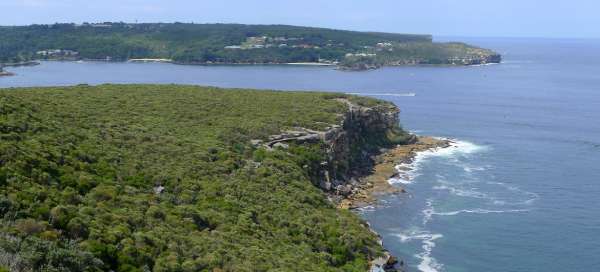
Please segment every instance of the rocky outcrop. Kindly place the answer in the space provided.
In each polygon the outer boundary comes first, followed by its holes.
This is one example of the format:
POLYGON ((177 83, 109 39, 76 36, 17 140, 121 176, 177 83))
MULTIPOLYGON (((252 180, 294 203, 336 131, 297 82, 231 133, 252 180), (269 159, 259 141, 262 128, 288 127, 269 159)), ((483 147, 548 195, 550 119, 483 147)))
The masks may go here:
POLYGON ((340 127, 329 133, 326 139, 328 159, 324 168, 322 189, 342 197, 349 195, 356 187, 358 182, 357 178, 370 173, 374 164, 373 156, 382 150, 380 149, 394 144, 392 137, 404 133, 399 127, 399 109, 392 104, 381 104, 371 107, 361 106, 346 100, 339 100, 347 104, 348 109, 340 127))
MULTIPOLYGON (((268 149, 279 148, 287 149, 291 143, 299 144, 320 142, 324 144, 326 157, 320 164, 319 174, 313 182, 324 191, 334 203, 339 204, 350 196, 358 193, 368 186, 362 178, 370 174, 374 169, 376 156, 389 148, 401 143, 408 144, 417 142, 417 137, 404 132, 399 126, 399 109, 391 103, 378 103, 372 106, 365 106, 340 97, 339 102, 346 104, 347 110, 339 124, 330 125, 323 131, 319 131, 297 127, 269 137, 267 141, 257 140, 251 140, 252 144, 256 146, 263 146, 268 149)), ((386 251, 383 256, 372 260, 370 271, 403 271, 396 268, 398 260, 386 251)))
POLYGON ((287 148, 289 143, 314 143, 323 142, 325 147, 326 159, 321 162, 320 173, 315 182, 319 187, 329 194, 332 200, 337 203, 357 190, 360 184, 359 177, 367 175, 372 171, 374 164, 374 155, 380 153, 382 149, 400 143, 408 143, 416 141, 416 137, 408 134, 401 130, 399 126, 399 109, 391 103, 380 103, 373 106, 363 106, 346 99, 337 99, 341 102, 346 104, 348 109, 345 113, 340 124, 329 125, 323 132, 299 127, 269 137, 268 141, 252 140, 253 145, 262 145, 269 149, 276 148, 287 148))

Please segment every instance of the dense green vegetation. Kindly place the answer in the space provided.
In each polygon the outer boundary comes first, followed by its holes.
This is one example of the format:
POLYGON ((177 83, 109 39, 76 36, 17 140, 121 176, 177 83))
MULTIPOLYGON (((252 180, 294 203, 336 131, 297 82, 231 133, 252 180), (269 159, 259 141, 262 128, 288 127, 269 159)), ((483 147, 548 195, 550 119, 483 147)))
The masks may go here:
MULTIPOLYGON (((319 144, 293 145, 289 149, 268 150, 250 145, 250 139, 262 139, 288 127, 300 126, 321 130, 325 124, 338 123, 347 106, 331 98, 343 96, 320 93, 282 92, 225 89, 169 85, 103 85, 95 87, 85 85, 72 87, 0 89, 0 268, 16 271, 313 271, 366 271, 369 259, 382 253, 375 237, 357 216, 347 211, 337 210, 311 181, 311 166, 325 155, 319 144)), ((358 103, 374 105, 381 102, 371 99, 349 97, 358 103)))
POLYGON ((475 47, 462 43, 434 43, 413 42, 409 43, 393 43, 375 48, 365 49, 363 53, 347 55, 340 64, 342 68, 351 69, 362 69, 375 68, 383 66, 406 65, 469 65, 491 63, 499 63, 501 60, 501 56, 493 51, 475 47))
POLYGON ((347 31, 317 28, 276 25, 204 24, 164 24, 160 23, 152 24, 105 23, 80 25, 70 24, 38 25, 10 27, 0 27, 0 63, 12 63, 36 59, 96 59, 121 61, 133 59, 148 58, 169 59, 179 63, 267 63, 322 62, 348 64, 358 60, 346 55, 368 53, 377 55, 376 62, 385 65, 389 64, 452 63, 449 59, 456 58, 466 59, 496 54, 494 52, 465 45, 458 47, 453 44, 433 43, 431 35, 418 35, 347 31), (47 52, 49 50, 67 50, 47 52))
POLYGON ((81 58, 96 59, 104 59, 108 56, 115 60, 125 60, 133 58, 168 58, 183 62, 230 62, 255 63, 278 62, 317 61, 319 57, 326 59, 341 58, 346 51, 386 40, 401 42, 418 41, 431 41, 431 37, 426 35, 414 35, 379 33, 366 33, 315 28, 277 25, 200 24, 138 24, 108 23, 103 25, 93 24, 80 25, 70 24, 40 25, 13 27, 0 27, 0 62, 11 62, 36 58, 36 51, 51 49, 64 49, 78 51, 81 58), (258 48, 250 50, 227 50, 226 46, 243 44, 249 37, 259 37, 261 36, 291 38, 295 40, 279 41, 277 45, 284 43, 289 46, 285 48, 258 48), (321 47, 319 49, 294 47, 291 46, 301 44, 321 47))

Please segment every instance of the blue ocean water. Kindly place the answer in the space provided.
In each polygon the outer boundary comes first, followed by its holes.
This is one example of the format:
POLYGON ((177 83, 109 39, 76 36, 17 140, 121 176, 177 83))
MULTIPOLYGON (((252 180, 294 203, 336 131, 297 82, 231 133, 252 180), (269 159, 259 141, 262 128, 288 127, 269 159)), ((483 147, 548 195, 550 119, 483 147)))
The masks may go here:
POLYGON ((523 271, 597 271, 600 263, 600 40, 520 39, 466 39, 471 43, 496 50, 504 55, 504 64, 472 67, 398 67, 362 72, 342 72, 326 67, 282 66, 183 66, 164 64, 46 62, 39 66, 9 69, 18 76, 0 78, 0 87, 116 83, 173 83, 268 89, 338 91, 368 95, 392 101, 402 109, 401 119, 403 127, 416 133, 454 139, 455 146, 445 150, 421 153, 413 164, 408 165, 410 178, 394 181, 408 190, 408 195, 385 197, 377 206, 360 212, 382 236, 385 246, 395 255, 405 260, 410 271, 523 271))

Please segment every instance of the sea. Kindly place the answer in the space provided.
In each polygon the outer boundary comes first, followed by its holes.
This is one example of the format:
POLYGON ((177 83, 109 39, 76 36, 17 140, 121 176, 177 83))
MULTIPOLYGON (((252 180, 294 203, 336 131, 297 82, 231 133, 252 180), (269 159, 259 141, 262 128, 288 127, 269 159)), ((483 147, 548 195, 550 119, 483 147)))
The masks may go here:
POLYGON ((408 190, 406 194, 383 197, 377 204, 357 211, 382 236, 384 246, 394 255, 403 260, 408 271, 434 272, 438 271, 463 272, 600 271, 600 40, 582 39, 474 38, 443 38, 463 41, 500 52, 504 57, 502 64, 464 67, 393 67, 361 72, 338 71, 330 67, 283 65, 192 66, 159 63, 49 62, 33 67, 8 68, 17 76, 0 77, 0 87, 44 86, 113 83, 165 83, 206 85, 223 87, 343 92, 375 97, 393 102, 401 108, 401 125, 414 133, 450 139, 455 143, 449 148, 418 153, 413 163, 401 167, 409 170, 404 177, 389 181, 408 190))

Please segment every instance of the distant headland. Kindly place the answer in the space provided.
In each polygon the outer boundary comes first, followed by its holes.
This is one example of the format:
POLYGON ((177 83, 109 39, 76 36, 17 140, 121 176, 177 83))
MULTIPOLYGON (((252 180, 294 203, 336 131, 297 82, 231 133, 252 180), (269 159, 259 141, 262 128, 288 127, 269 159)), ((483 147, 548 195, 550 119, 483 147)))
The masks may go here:
POLYGON ((139 24, 117 23, 85 23, 83 24, 66 24, 15 26, 0 26, 0 39, 5 45, 0 50, 0 63, 20 63, 35 60, 93 60, 116 61, 154 61, 201 65, 220 64, 315 64, 336 66, 342 70, 358 70, 373 69, 385 66, 412 65, 471 65, 501 62, 501 56, 496 52, 462 43, 434 43, 431 35, 423 35, 352 31, 282 25, 202 24, 172 23, 149 23, 139 24))

